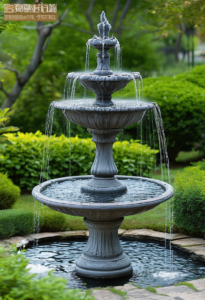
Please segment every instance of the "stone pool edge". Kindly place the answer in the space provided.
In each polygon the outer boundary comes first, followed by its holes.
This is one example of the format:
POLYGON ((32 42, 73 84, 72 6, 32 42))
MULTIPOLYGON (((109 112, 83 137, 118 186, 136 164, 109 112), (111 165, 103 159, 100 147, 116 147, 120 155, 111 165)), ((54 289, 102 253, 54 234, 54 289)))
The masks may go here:
MULTIPOLYGON (((174 300, 178 299, 183 300, 200 300, 205 299, 205 279, 198 279, 186 282, 193 285, 198 290, 196 291, 185 285, 175 286, 171 286, 160 288, 156 288, 154 293, 146 289, 141 289, 131 284, 126 284, 122 286, 118 286, 114 287, 114 292, 108 288, 96 289, 91 289, 92 294, 96 300, 102 300, 102 296, 106 297, 110 300, 121 300, 125 299, 130 300, 151 300, 149 299, 158 300, 174 300), (123 297, 116 293, 117 291, 126 292, 126 295, 123 297)), ((189 254, 193 259, 197 259, 205 262, 205 240, 201 238, 195 238, 179 233, 175 233, 171 236, 162 232, 146 229, 129 230, 119 229, 118 234, 124 238, 129 240, 140 239, 148 239, 163 242, 165 238, 170 241, 173 246, 189 254)), ((11 238, 4 239, 0 239, 0 246, 6 247, 6 248, 13 244, 16 244, 18 249, 22 249, 27 247, 38 239, 39 241, 56 239, 77 239, 88 238, 89 232, 85 230, 78 231, 45 232, 37 234, 31 234, 24 236, 15 236, 11 238)), ((86 296, 84 291, 82 294, 86 296)))
MULTIPOLYGON (((184 251, 190 255, 194 259, 198 259, 205 262, 205 240, 201 238, 196 238, 186 235, 179 233, 175 233, 171 235, 167 233, 160 232, 148 229, 141 229, 131 230, 119 229, 118 234, 124 238, 133 240, 134 239, 149 239, 157 241, 163 242, 166 235, 166 239, 171 242, 172 246, 184 251)), ((4 239, 0 239, 0 246, 7 247, 12 244, 16 244, 18 249, 25 248, 31 243, 37 240, 41 241, 51 239, 57 239, 55 238, 64 239, 68 239, 70 238, 75 239, 84 238, 88 238, 89 232, 85 230, 80 230, 78 231, 71 231, 49 232, 44 232, 37 234, 31 234, 23 236, 16 236, 9 238, 4 239)))

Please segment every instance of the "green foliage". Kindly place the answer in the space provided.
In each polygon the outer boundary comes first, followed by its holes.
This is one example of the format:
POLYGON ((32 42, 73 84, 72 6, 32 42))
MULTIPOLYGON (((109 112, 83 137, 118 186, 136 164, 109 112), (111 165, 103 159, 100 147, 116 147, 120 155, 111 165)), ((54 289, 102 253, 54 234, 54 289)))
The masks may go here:
POLYGON ((20 195, 20 188, 12 183, 12 181, 8 178, 7 174, 1 174, 0 172, 0 210, 8 209, 12 207, 14 203, 18 200, 18 198, 20 195))
POLYGON ((186 286, 195 291, 198 292, 198 291, 194 286, 192 283, 186 282, 182 282, 178 283, 175 283, 174 286, 179 286, 183 285, 186 286))
POLYGON ((4 13, 0 12, 0 35, 6 28, 6 23, 8 22, 4 21, 4 13))
POLYGON ((148 292, 149 291, 153 293, 157 293, 156 289, 153 287, 147 287, 145 288, 148 292))
POLYGON ((4 127, 4 123, 13 115, 14 111, 14 110, 9 111, 10 109, 8 108, 3 109, 5 110, 0 109, 0 144, 10 143, 9 142, 7 136, 4 135, 7 133, 9 133, 14 132, 20 130, 16 127, 11 126, 7 127, 4 127))
MULTIPOLYGON (((48 299, 57 300, 84 300, 84 295, 80 294, 78 290, 72 290, 66 288, 66 279, 62 278, 56 278, 50 271, 47 276, 38 278, 36 274, 29 274, 28 261, 22 254, 19 254, 2 257, 0 259, 1 270, 0 275, 0 299, 11 300, 19 299, 24 300, 50 300, 48 299)), ((87 300, 93 299, 93 297, 88 296, 87 300)))
MULTIPOLYGON (((70 146, 69 143, 69 139, 63 135, 59 137, 53 136, 50 138, 44 136, 39 131, 34 134, 32 133, 26 133, 26 134, 18 132, 17 135, 9 134, 8 136, 13 145, 6 145, 3 155, 5 156, 0 162, 0 171, 3 172, 7 171, 11 179, 22 188, 26 188, 30 191, 35 185, 39 184, 39 178, 43 154, 44 144, 46 147, 44 159, 46 160, 43 163, 45 171, 41 173, 44 179, 69 176, 70 160, 71 162, 71 175, 83 175, 90 174, 90 169, 93 163, 95 155, 95 144, 89 139, 81 139, 76 136, 70 139, 70 146), (46 161, 48 154, 49 156, 49 165, 48 174, 47 176, 46 161), (71 158, 68 157, 71 149, 71 158)), ((155 154, 159 151, 150 149, 146 144, 142 146, 136 141, 130 140, 132 141, 116 142, 113 147, 113 153, 116 164, 120 174, 129 175, 135 175, 139 174, 143 176, 148 176, 150 171, 154 166, 155 154)))
POLYGON ((194 68, 194 69, 190 71, 176 76, 176 79, 179 80, 183 79, 189 82, 194 83, 199 86, 203 88, 205 88, 205 83, 204 79, 205 71, 205 65, 201 65, 203 66, 198 66, 194 68))
POLYGON ((144 80, 144 97, 155 102, 160 106, 167 140, 169 154, 172 160, 174 160, 180 150, 185 150, 183 151, 191 150, 194 144, 200 140, 201 133, 205 131, 205 125, 204 121, 205 109, 204 103, 205 95, 205 89, 185 80, 180 80, 173 78, 166 78, 161 77, 144 80))
POLYGON ((200 165, 196 166, 185 168, 183 174, 178 174, 175 180, 175 185, 174 210, 174 215, 175 223, 179 229, 190 234, 201 236, 205 231, 205 170, 201 169, 200 165))
MULTIPOLYGON (((19 127, 22 132, 35 132, 38 130, 44 131, 44 127, 47 109, 51 101, 63 97, 63 91, 65 79, 67 72, 85 70, 86 43, 94 34, 98 34, 96 25, 99 23, 99 15, 100 11, 105 10, 108 18, 112 24, 113 14, 115 7, 115 1, 104 0, 103 3, 95 1, 91 17, 94 28, 90 28, 85 12, 88 10, 89 2, 82 0, 69 0, 69 13, 63 22, 71 25, 71 27, 62 25, 62 24, 53 30, 49 44, 44 54, 44 58, 42 63, 26 85, 13 106, 16 108, 16 112, 11 121, 14 124, 19 127), (77 28, 88 31, 88 34, 74 29, 77 28), (72 41, 72 43, 67 43, 67 41, 72 41)), ((162 44, 156 38, 154 42, 153 32, 144 34, 143 24, 147 24, 149 20, 148 12, 153 3, 142 1, 140 2, 133 2, 124 19, 120 21, 120 17, 123 10, 124 4, 120 5, 116 21, 113 27, 113 32, 119 40, 123 48, 123 68, 135 71, 140 71, 143 76, 151 75, 153 71, 158 71, 162 68, 163 58, 158 50, 162 44), (137 12, 140 17, 135 17, 137 12)), ((15 22, 11 21, 9 26, 13 23, 18 23, 24 28, 20 29, 18 37, 11 31, 7 34, 7 30, 1 34, 0 58, 4 66, 8 66, 19 71, 21 75, 29 63, 33 53, 36 44, 37 36, 36 30, 32 29, 26 31, 25 27, 35 26, 28 22, 15 22)), ((14 85, 16 80, 15 74, 6 70, 1 73, 4 82, 5 90, 10 91, 14 85)), ((96 67, 96 50, 92 47, 90 53, 90 69, 94 70, 96 67)), ((60 1, 58 4, 58 17, 65 11, 66 7, 65 3, 60 1)), ((114 70, 114 57, 112 49, 111 52, 111 66, 114 70)), ((0 105, 5 99, 5 95, 0 91, 0 105)), ((81 88, 81 98, 84 93, 83 88, 81 88)))
POLYGON ((192 165, 197 166, 201 169, 199 170, 204 170, 205 172, 205 160, 201 160, 203 161, 200 161, 196 163, 192 163, 192 165))
POLYGON ((158 0, 153 3, 154 5, 150 12, 152 14, 153 18, 152 26, 146 26, 149 28, 156 29, 164 35, 167 36, 169 31, 170 30, 174 32, 183 32, 183 28, 181 24, 185 24, 187 28, 192 27, 197 28, 198 26, 204 28, 204 19, 205 5, 203 0, 189 1, 162 0, 158 0))
POLYGON ((125 300, 127 299, 126 294, 128 293, 126 291, 122 291, 114 288, 115 287, 109 287, 108 290, 111 291, 111 292, 116 294, 120 296, 125 300))
POLYGON ((40 231, 43 232, 51 232, 62 231, 66 230, 68 226, 67 224, 67 220, 66 215, 52 210, 48 208, 43 206, 41 209, 40 214, 40 231))
MULTIPOLYGON (((34 202, 31 200, 29 204, 33 207, 30 207, 27 205, 23 207, 19 204, 19 200, 15 205, 15 209, 8 209, 0 211, 0 238, 5 238, 18 235, 32 234, 34 227, 34 202)), ((41 206, 40 210, 39 227, 39 232, 51 232, 62 231, 67 230, 69 225, 67 219, 67 215, 54 211, 47 207, 43 206, 40 204, 35 204, 41 206)))
MULTIPOLYGON (((146 78, 143 81, 143 97, 146 99, 157 103, 161 110, 168 149, 169 156, 171 161, 174 162, 179 151, 191 151, 195 144, 203 141, 203 145, 205 145, 205 124, 204 119, 205 111, 205 107, 204 103, 205 99, 205 85, 203 79, 205 75, 205 66, 200 66, 195 68, 191 71, 174 77, 168 77, 146 78)), ((130 83, 124 90, 122 96, 126 98, 134 97, 133 91, 133 87, 130 83)), ((131 127, 123 131, 128 134, 132 129, 131 127)))
POLYGON ((4 238, 9 237, 16 235, 23 235, 31 233, 33 229, 33 224, 34 218, 33 213, 25 210, 17 209, 8 209, 6 210, 1 210, 0 213, 0 238, 4 238))

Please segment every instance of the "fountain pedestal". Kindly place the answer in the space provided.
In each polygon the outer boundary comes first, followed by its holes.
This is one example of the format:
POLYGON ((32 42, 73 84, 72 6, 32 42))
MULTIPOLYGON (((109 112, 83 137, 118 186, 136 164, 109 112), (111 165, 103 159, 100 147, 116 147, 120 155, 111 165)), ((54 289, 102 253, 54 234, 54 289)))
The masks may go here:
POLYGON ((91 169, 91 173, 93 177, 87 184, 81 187, 81 191, 87 193, 123 193, 127 191, 127 189, 115 176, 118 172, 117 168, 114 161, 113 156, 112 149, 113 143, 117 141, 116 136, 122 130, 120 129, 102 130, 92 129, 89 130, 93 137, 92 141, 96 144, 96 153, 94 162, 91 169))
POLYGON ((132 274, 132 267, 129 259, 125 253, 124 255, 118 236, 118 230, 123 220, 123 218, 118 219, 113 221, 91 221, 84 218, 84 220, 89 230, 89 237, 88 242, 85 248, 83 253, 76 262, 76 271, 79 275, 87 277, 100 278, 113 278, 126 276, 132 274))

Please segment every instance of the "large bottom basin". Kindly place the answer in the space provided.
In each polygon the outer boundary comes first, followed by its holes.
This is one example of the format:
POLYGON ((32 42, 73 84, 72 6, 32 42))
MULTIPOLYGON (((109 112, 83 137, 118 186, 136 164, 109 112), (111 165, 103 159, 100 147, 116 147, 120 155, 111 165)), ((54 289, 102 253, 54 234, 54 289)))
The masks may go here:
POLYGON ((110 279, 105 281, 101 280, 95 280, 77 276, 75 269, 75 261, 82 253, 85 246, 86 246, 87 241, 86 239, 65 239, 47 240, 39 240, 38 247, 31 245, 24 254, 29 261, 29 267, 33 273, 37 273, 42 276, 46 275, 48 271, 53 270, 55 276, 63 277, 67 279, 67 284, 69 288, 88 289, 100 287, 121 286, 128 283, 132 284, 132 283, 143 288, 147 287, 166 286, 172 285, 176 283, 197 279, 205 276, 205 263, 191 258, 191 255, 187 254, 183 251, 174 248, 170 249, 164 247, 164 242, 157 242, 150 239, 140 239, 136 240, 124 239, 124 238, 120 240, 124 253, 126 253, 130 260, 133 268, 133 272, 132 276, 112 280, 110 279))
POLYGON ((91 195, 80 192, 83 181, 89 180, 92 176, 76 176, 51 180, 39 185, 33 189, 32 194, 36 199, 49 207, 62 213, 78 216, 84 216, 84 220, 89 230, 89 238, 82 255, 77 259, 75 269, 78 274, 85 277, 98 278, 105 279, 122 277, 131 275, 133 271, 131 263, 127 255, 123 251, 118 236, 118 230, 123 220, 123 216, 131 215, 143 212, 157 206, 162 202, 170 198, 173 194, 173 188, 167 183, 156 180, 141 177, 123 176, 117 176, 118 180, 123 180, 128 189, 126 194, 117 196, 114 194, 106 194, 102 196, 96 195, 91 195))

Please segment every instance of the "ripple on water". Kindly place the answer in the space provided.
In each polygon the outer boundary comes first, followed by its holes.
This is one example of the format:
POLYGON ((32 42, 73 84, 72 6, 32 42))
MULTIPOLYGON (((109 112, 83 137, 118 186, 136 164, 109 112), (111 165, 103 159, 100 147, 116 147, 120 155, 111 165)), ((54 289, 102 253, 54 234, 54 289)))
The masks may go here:
POLYGON ((71 288, 81 288, 83 289, 96 287, 100 286, 104 287, 109 286, 120 286, 129 282, 133 282, 137 285, 143 288, 147 286, 165 286, 172 285, 177 282, 191 280, 205 276, 205 265, 201 262, 193 260, 186 254, 179 250, 173 249, 173 256, 167 248, 166 252, 163 244, 143 240, 137 241, 120 240, 124 251, 128 256, 131 261, 133 268, 133 275, 129 278, 124 278, 106 281, 79 277, 75 272, 75 261, 82 253, 87 241, 83 240, 81 241, 55 241, 39 244, 38 248, 32 247, 27 250, 24 255, 29 259, 29 266, 33 272, 37 273, 42 276, 52 269, 54 274, 57 276, 66 278, 68 281, 68 286, 71 288), (51 251, 53 253, 51 261, 50 255, 51 251), (49 254, 47 259, 45 253, 49 253, 49 254), (70 251, 71 249, 75 249, 75 251, 70 251))
POLYGON ((127 193, 123 195, 109 194, 103 195, 105 194, 96 195, 98 194, 92 195, 84 193, 81 193, 81 186, 86 184, 91 179, 80 179, 76 180, 68 180, 61 182, 53 182, 42 191, 42 194, 53 199, 64 201, 73 202, 78 202, 82 203, 95 202, 97 201, 107 203, 131 202, 150 199, 159 196, 165 192, 162 186, 153 182, 148 181, 144 180, 138 180, 128 179, 120 180, 123 184, 127 186, 127 193))

